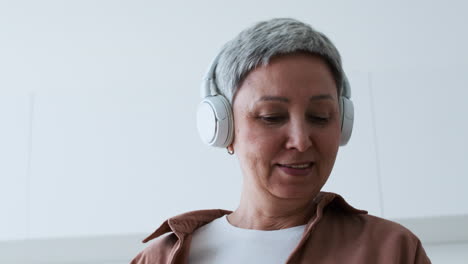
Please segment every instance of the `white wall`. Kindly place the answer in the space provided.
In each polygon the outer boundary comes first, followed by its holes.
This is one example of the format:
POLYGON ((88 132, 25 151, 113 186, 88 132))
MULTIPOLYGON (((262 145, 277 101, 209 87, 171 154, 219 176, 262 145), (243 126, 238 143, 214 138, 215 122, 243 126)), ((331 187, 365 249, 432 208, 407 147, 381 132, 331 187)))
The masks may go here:
POLYGON ((468 243, 446 243, 442 244, 431 244, 426 246, 425 249, 428 255, 433 263, 442 263, 459 264, 463 264, 467 262, 468 256, 468 243))
POLYGON ((198 102, 199 82, 209 63, 221 45, 242 29, 259 20, 275 17, 294 17, 309 23, 329 36, 341 51, 345 68, 349 75, 356 109, 356 124, 350 144, 340 151, 334 171, 325 189, 340 193, 352 204, 380 217, 422 219, 451 215, 468 215, 468 171, 464 165, 468 155, 466 111, 462 107, 467 96, 468 44, 465 10, 468 6, 464 1, 307 1, 245 1, 10 1, 0 0, 0 241, 149 233, 167 217, 189 210, 204 208, 235 208, 239 196, 241 177, 235 158, 228 156, 224 150, 211 149, 202 145, 196 134, 194 112, 198 102))

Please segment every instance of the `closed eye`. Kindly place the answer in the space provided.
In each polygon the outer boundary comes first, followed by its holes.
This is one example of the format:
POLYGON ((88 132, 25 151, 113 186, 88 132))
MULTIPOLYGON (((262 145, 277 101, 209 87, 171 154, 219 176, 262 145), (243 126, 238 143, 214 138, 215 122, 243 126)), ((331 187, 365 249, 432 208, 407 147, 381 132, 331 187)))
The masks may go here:
POLYGON ((277 124, 282 122, 286 120, 288 118, 284 116, 271 115, 267 115, 265 116, 260 116, 259 119, 260 119, 266 123, 269 124, 277 124))
MULTIPOLYGON (((276 124, 280 124, 286 122, 288 118, 288 116, 280 115, 264 115, 256 117, 265 123, 271 125, 276 124)), ((331 118, 329 117, 320 116, 316 115, 308 115, 306 117, 308 121, 314 124, 324 125, 328 123, 329 122, 331 118)))
POLYGON ((310 115, 312 116, 308 116, 308 118, 311 122, 319 124, 325 124, 329 122, 330 118, 329 117, 325 117, 310 115))

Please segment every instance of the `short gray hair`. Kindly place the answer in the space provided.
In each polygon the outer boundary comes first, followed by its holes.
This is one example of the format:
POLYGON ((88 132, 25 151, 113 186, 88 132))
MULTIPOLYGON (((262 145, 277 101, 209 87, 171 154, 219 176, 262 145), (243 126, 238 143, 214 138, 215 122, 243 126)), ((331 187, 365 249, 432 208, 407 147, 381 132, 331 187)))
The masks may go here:
POLYGON ((322 33, 315 30, 309 25, 294 19, 288 18, 277 18, 258 23, 242 31, 233 39, 225 44, 220 52, 215 71, 215 81, 219 91, 232 105, 234 96, 241 83, 250 71, 261 65, 267 65, 274 56, 303 52, 315 54, 323 58, 328 64, 333 74, 337 87, 338 96, 341 92, 344 80, 344 73, 342 67, 340 54, 331 41, 322 33))

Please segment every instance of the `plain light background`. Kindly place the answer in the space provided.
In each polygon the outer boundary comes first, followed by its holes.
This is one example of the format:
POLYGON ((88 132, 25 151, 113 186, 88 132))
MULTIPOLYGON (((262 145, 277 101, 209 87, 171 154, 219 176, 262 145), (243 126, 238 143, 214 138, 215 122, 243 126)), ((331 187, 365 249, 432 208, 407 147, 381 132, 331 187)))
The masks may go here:
POLYGON ((195 122, 195 111, 199 100, 199 84, 210 62, 222 45, 243 29, 258 21, 278 17, 293 17, 308 23, 331 38, 340 51, 351 83, 356 119, 352 138, 349 145, 340 149, 334 170, 324 190, 340 193, 353 205, 372 214, 408 224, 421 238, 434 263, 459 263, 468 257, 468 196, 467 141, 468 127, 466 106, 468 75, 467 3, 463 1, 312 1, 19 1, 0 0, 0 251, 6 259, 31 263, 101 263, 126 263, 141 246, 138 240, 151 232, 166 218, 186 211, 207 208, 236 209, 239 197, 242 177, 235 156, 229 156, 224 149, 212 149, 203 145, 198 137, 195 122), (93 240, 94 250, 75 252, 70 245, 83 243, 93 240), (54 255, 52 251, 58 246, 63 254, 54 255), (30 248, 27 255, 20 249, 26 246, 30 248), (123 243, 111 244, 117 236, 123 243), (439 233, 440 228, 453 228, 439 233))

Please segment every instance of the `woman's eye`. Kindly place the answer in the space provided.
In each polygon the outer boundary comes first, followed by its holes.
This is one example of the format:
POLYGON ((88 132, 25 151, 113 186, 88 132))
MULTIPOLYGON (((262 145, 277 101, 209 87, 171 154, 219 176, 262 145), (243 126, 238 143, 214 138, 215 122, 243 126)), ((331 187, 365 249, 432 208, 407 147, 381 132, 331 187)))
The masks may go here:
POLYGON ((330 119, 329 117, 313 116, 309 116, 309 120, 310 120, 315 123, 322 124, 323 124, 327 123, 330 119))
POLYGON ((271 124, 279 123, 285 120, 287 118, 283 116, 260 116, 260 119, 265 122, 271 124))

